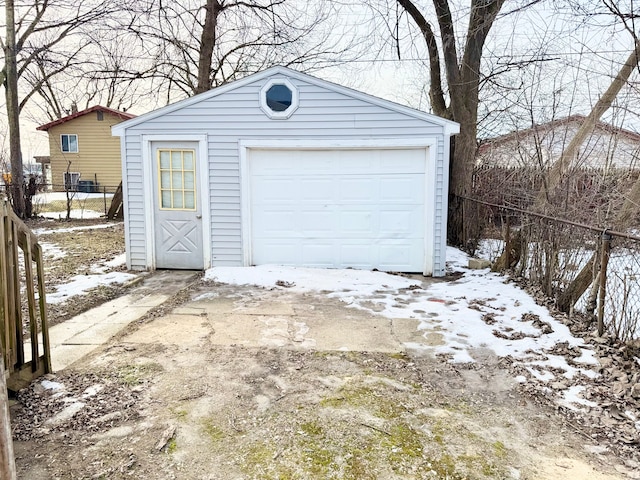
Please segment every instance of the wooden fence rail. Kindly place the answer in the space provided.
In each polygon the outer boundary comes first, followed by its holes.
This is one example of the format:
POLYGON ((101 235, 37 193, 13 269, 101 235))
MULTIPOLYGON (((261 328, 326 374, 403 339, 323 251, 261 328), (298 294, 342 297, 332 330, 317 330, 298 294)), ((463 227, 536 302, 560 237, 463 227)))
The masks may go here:
POLYGON ((51 371, 50 351, 45 294, 43 257, 42 250, 34 233, 14 214, 7 200, 0 200, 0 340, 2 347, 0 351, 4 352, 5 381, 10 390, 16 391, 25 386, 33 379, 51 371), (25 306, 29 322, 29 342, 25 348, 23 329, 23 306, 25 306), (26 297, 26 305, 22 301, 26 297))

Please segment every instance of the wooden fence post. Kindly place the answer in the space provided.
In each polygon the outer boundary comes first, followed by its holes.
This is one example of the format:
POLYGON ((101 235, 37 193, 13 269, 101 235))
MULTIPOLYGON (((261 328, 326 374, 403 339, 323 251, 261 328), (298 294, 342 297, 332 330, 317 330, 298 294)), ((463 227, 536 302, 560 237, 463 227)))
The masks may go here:
POLYGON ((10 419, 8 397, 4 369, 4 355, 2 346, 0 343, 0 437, 0 478, 4 480, 16 480, 17 476, 14 453, 10 419))
POLYGON ((611 244, 611 235, 606 232, 606 229, 602 236, 602 244, 600 270, 600 276, 598 314, 597 323, 598 335, 601 336, 604 334, 604 314, 606 295, 607 270, 611 244))

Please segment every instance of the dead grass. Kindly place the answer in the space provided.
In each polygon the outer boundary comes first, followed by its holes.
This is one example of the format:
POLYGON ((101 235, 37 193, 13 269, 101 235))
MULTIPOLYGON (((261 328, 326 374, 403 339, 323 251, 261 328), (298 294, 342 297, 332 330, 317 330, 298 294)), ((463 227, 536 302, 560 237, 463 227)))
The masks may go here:
MULTIPOLYGON (((94 267, 101 266, 125 251, 123 223, 117 223, 105 228, 89 228, 106 223, 104 219, 95 219, 63 221, 38 219, 29 222, 29 227, 39 232, 39 241, 53 246, 57 250, 65 253, 61 256, 49 255, 45 250, 45 278, 46 292, 51 293, 56 290, 56 286, 68 282, 73 276, 89 274, 94 267), (89 227, 85 229, 66 231, 77 227, 89 227)), ((48 305, 48 317, 50 326, 56 324, 122 294, 123 287, 118 285, 97 287, 64 303, 48 305)), ((125 266, 110 267, 108 271, 125 270, 125 266)))

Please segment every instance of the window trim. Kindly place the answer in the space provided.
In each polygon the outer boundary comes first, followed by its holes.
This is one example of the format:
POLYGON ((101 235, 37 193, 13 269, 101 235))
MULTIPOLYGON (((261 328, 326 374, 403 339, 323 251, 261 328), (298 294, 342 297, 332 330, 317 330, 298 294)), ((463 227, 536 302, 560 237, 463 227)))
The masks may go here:
MULTIPOLYGON (((60 134, 60 148, 62 153, 79 153, 79 146, 78 135, 76 134, 60 134), (63 145, 63 137, 75 137, 75 141, 76 149, 75 151, 69 150, 65 151, 63 145)), ((67 140, 68 146, 69 144, 69 140, 67 140)))
POLYGON ((260 107, 267 116, 273 119, 280 120, 286 120, 296 111, 299 105, 299 93, 297 88, 286 78, 272 78, 260 89, 260 107), (269 89, 275 85, 285 85, 292 93, 291 105, 286 110, 278 112, 273 110, 268 106, 266 96, 269 89))
POLYGON ((159 210, 168 211, 180 211, 195 212, 198 208, 196 172, 197 167, 196 162, 197 158, 195 149, 191 148, 157 148, 157 178, 158 206, 159 210), (183 168, 181 169, 182 177, 182 190, 183 204, 184 206, 185 191, 193 191, 194 203, 193 208, 181 207, 164 207, 162 196, 163 190, 173 193, 173 185, 171 185, 169 189, 162 189, 162 171, 170 171, 170 177, 172 177, 173 168, 171 164, 169 169, 161 169, 161 152, 169 152, 169 160, 171 163, 171 156, 172 152, 181 152, 183 168), (186 190, 184 187, 184 171, 193 172, 194 182, 193 190, 186 190), (193 170, 184 170, 184 152, 191 152, 193 156, 193 170))
POLYGON ((63 174, 63 185, 64 191, 78 191, 79 182, 81 177, 81 172, 69 172, 65 171, 63 174), (70 178, 69 186, 67 188, 67 174, 70 178), (75 183, 73 181, 75 177, 75 183))

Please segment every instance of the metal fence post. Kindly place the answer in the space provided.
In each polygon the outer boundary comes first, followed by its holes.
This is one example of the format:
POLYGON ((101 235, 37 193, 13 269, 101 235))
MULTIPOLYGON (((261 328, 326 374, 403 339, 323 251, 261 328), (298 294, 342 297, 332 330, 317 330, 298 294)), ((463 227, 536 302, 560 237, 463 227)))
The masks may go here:
POLYGON ((508 270, 511 266, 511 237, 510 220, 510 216, 508 212, 506 214, 506 221, 505 244, 505 265, 508 270))
POLYGON ((602 235, 601 265, 600 268, 600 276, 598 313, 597 323, 598 335, 601 336, 604 334, 604 315, 606 295, 607 269, 611 245, 611 235, 605 230, 602 235))

